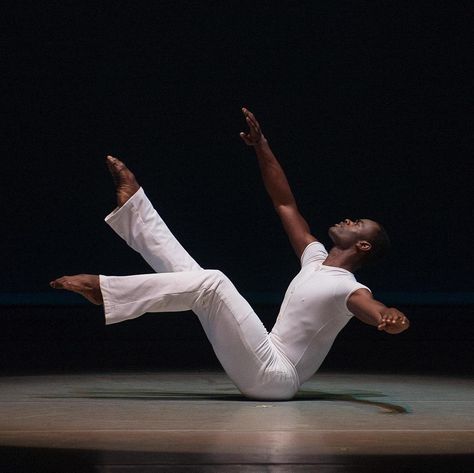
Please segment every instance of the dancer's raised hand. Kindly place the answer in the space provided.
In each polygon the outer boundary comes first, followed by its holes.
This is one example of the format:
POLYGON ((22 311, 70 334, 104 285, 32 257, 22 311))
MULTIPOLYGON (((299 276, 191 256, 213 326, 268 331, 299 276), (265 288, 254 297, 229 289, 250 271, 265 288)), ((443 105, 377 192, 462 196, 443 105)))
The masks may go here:
POLYGON ((252 112, 245 108, 241 108, 243 113, 249 129, 247 133, 243 132, 240 133, 240 136, 245 143, 250 146, 255 146, 265 140, 259 124, 252 112))

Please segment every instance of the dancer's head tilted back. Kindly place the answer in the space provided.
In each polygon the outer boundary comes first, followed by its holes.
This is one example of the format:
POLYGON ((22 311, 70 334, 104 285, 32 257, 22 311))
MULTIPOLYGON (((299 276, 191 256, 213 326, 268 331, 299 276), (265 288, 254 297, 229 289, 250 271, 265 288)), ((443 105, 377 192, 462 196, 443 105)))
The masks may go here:
POLYGON ((352 250, 354 254, 357 258, 359 267, 375 263, 383 258, 390 249, 390 240, 386 231, 383 226, 379 223, 369 219, 359 219, 355 220, 345 219, 343 221, 330 227, 328 233, 336 248, 343 250, 352 250))

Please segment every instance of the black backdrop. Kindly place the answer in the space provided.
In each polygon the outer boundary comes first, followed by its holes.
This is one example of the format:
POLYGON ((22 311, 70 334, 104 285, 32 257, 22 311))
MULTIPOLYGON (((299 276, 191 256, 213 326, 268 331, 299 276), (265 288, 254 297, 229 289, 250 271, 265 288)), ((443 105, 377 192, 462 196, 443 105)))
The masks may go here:
POLYGON ((243 104, 255 112, 287 173, 301 207, 315 234, 327 243, 327 226, 347 216, 379 219, 387 228, 393 241, 393 253, 382 266, 361 273, 360 278, 378 292, 448 292, 471 291, 471 173, 468 149, 468 110, 472 100, 471 79, 468 75, 471 41, 468 2, 333 1, 317 2, 167 2, 14 2, 3 9, 2 46, 6 67, 4 78, 2 186, 3 292, 47 292, 50 278, 78 272, 124 274, 151 270, 108 229, 101 219, 114 205, 113 188, 103 161, 108 152, 126 160, 177 236, 203 266, 223 269, 243 292, 274 293, 283 290, 298 266, 262 187, 254 158, 237 135, 245 127, 239 110, 243 104))

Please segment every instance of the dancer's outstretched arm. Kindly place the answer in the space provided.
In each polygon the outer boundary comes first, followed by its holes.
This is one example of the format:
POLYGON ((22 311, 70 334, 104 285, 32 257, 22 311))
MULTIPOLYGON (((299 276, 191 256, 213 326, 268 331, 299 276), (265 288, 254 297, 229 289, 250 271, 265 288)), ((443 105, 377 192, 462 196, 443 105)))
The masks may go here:
POLYGON ((409 328, 410 322, 402 312, 395 308, 390 308, 373 298, 371 292, 366 289, 359 289, 350 296, 347 302, 348 309, 361 321, 369 325, 376 326, 378 330, 393 334, 398 334, 409 328))
POLYGON ((240 136, 247 145, 254 147, 256 153, 264 184, 276 211, 279 216, 293 248, 299 259, 304 250, 309 243, 317 240, 311 233, 308 223, 300 213, 285 174, 262 132, 259 124, 252 113, 244 107, 242 110, 249 128, 247 133, 241 132, 240 136))

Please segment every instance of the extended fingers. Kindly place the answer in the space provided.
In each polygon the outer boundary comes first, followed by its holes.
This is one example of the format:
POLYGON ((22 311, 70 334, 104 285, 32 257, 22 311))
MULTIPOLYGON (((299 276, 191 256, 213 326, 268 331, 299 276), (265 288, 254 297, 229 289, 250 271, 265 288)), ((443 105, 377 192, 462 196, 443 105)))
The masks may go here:
POLYGON ((250 117, 254 119, 255 119, 255 118, 252 112, 247 109, 248 108, 243 107, 242 110, 243 113, 245 117, 250 117))
POLYGON ((399 324, 403 325, 407 324, 407 320, 405 316, 400 314, 393 314, 391 315, 387 315, 383 316, 382 320, 387 324, 395 324, 399 323, 399 324))
POLYGON ((260 126, 258 122, 252 112, 245 108, 242 108, 242 112, 243 112, 246 119, 247 123, 251 126, 259 133, 260 133, 260 126))
POLYGON ((252 116, 246 116, 246 120, 248 124, 255 132, 259 134, 260 132, 260 128, 259 124, 256 119, 252 116))
POLYGON ((257 137, 261 134, 258 126, 259 125, 254 122, 248 117, 246 117, 246 120, 249 127, 249 131, 251 136, 257 137))

